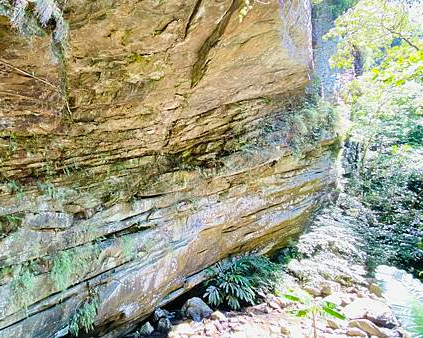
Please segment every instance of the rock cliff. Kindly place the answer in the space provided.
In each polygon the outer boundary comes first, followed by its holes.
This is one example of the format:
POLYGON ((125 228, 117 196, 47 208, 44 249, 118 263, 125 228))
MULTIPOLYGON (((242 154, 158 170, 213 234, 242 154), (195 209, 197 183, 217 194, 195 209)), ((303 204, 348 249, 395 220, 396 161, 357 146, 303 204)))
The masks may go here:
POLYGON ((303 95, 312 65, 310 4, 307 0, 270 1, 268 5, 257 4, 241 23, 238 17, 240 2, 236 0, 137 1, 133 0, 105 1, 69 0, 64 15, 70 26, 70 40, 64 60, 58 65, 52 61, 48 36, 24 39, 12 29, 4 16, 0 20, 0 337, 61 337, 68 334, 70 325, 84 306, 95 304, 94 336, 117 337, 132 329, 137 321, 203 280, 206 268, 229 255, 254 250, 265 252, 282 246, 300 232, 334 180, 332 172, 332 145, 329 137, 303 156, 295 155, 288 143, 295 136, 285 130, 287 99, 303 95))

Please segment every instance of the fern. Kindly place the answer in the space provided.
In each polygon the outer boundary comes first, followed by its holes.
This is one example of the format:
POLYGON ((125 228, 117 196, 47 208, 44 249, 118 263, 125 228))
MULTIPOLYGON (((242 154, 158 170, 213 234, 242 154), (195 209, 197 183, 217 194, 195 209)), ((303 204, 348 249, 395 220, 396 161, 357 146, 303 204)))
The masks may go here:
POLYGON ((26 10, 28 6, 28 1, 26 0, 15 0, 14 2, 13 13, 11 19, 12 24, 20 30, 18 31, 23 31, 23 28, 27 20, 26 17, 26 10))
POLYGON ((29 305, 32 303, 34 294, 35 286, 35 275, 31 263, 22 267, 20 273, 12 280, 11 287, 14 293, 14 297, 13 301, 15 302, 18 307, 23 309, 26 311, 29 305))
POLYGON ((85 331, 87 333, 94 328, 94 323, 98 313, 99 301, 97 297, 95 297, 90 301, 86 303, 80 308, 76 312, 72 318, 69 324, 69 329, 70 333, 74 336, 78 336, 81 328, 83 328, 85 331))
POLYGON ((213 306, 217 307, 224 304, 235 310, 239 309, 242 304, 254 304, 259 293, 274 291, 273 290, 279 277, 277 265, 265 257, 251 256, 246 256, 234 262, 219 263, 213 268, 209 269, 210 275, 214 276, 211 280, 207 282, 208 286, 204 295, 208 303, 213 306))
POLYGON ((64 43, 67 38, 68 34, 68 26, 63 17, 62 12, 60 8, 54 0, 36 0, 35 5, 35 13, 39 20, 42 26, 45 27, 50 20, 55 20, 55 28, 53 32, 53 38, 54 42, 59 43, 64 43))
POLYGON ((53 267, 50 274, 52 279, 59 290, 64 290, 68 288, 72 284, 75 277, 83 273, 87 266, 87 258, 83 256, 78 255, 76 252, 68 250, 69 251, 62 251, 54 258, 53 267))
POLYGON ((25 0, 0 0, 0 14, 8 17, 13 27, 15 27, 23 36, 42 35, 46 33, 47 27, 51 27, 52 31, 51 35, 52 41, 52 48, 53 54, 57 57, 59 53, 55 50, 58 46, 62 51, 66 46, 69 29, 67 22, 63 19, 63 12, 61 6, 57 0, 37 0, 33 1, 25 0))

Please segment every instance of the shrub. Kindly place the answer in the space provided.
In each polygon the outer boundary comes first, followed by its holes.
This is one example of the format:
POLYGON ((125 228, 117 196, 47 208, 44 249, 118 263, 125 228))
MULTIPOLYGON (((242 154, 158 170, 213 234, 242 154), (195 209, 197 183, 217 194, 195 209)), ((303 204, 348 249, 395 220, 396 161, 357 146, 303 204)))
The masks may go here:
POLYGON ((279 276, 278 265, 272 262, 266 257, 249 255, 234 261, 225 263, 219 263, 208 271, 213 278, 206 282, 208 286, 204 295, 208 303, 213 306, 227 305, 232 309, 237 310, 243 305, 250 304, 254 304, 259 296, 266 292, 270 292, 275 289, 279 276))
POLYGON ((368 265, 372 269, 380 264, 389 265, 395 265, 414 273, 417 277, 423 263, 423 251, 420 246, 423 234, 421 226, 423 222, 423 173, 421 166, 423 159, 422 149, 394 145, 389 153, 386 147, 370 153, 369 158, 361 172, 350 181, 348 188, 349 192, 359 197, 365 206, 370 210, 374 220, 373 224, 358 229, 364 236, 368 242, 365 248, 368 254, 368 265))

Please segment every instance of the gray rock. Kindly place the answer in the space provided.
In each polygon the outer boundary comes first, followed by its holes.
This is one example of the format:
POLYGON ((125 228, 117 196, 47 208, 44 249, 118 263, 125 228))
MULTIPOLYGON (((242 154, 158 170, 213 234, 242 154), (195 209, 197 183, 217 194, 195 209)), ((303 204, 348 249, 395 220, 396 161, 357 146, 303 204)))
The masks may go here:
POLYGON ((153 322, 156 323, 162 318, 170 318, 170 316, 169 312, 163 309, 159 308, 158 308, 154 311, 153 318, 153 322))
POLYGON ((150 323, 151 322, 146 322, 138 331, 139 334, 145 336, 150 335, 154 332, 154 328, 153 327, 150 323))
POLYGON ((384 303, 380 301, 369 299, 371 298, 360 298, 355 300, 344 308, 343 311, 346 317, 350 319, 355 319, 366 318, 366 315, 370 313, 373 314, 373 317, 377 317, 381 316, 386 313, 391 313, 390 308, 384 303))
POLYGON ((376 336, 382 338, 388 338, 389 336, 380 328, 370 321, 365 319, 357 319, 349 322, 349 327, 352 328, 357 328, 365 332, 369 335, 372 336, 376 336))
POLYGON ((304 290, 310 294, 311 295, 315 297, 320 296, 321 294, 321 289, 315 286, 311 285, 308 285, 304 287, 304 290))
POLYGON ((162 333, 167 333, 172 329, 172 325, 169 319, 167 318, 161 318, 158 323, 157 327, 157 331, 161 332, 162 333))
POLYGON ((26 214, 22 225, 29 228, 36 229, 64 229, 68 228, 72 225, 73 221, 73 216, 69 214, 60 212, 40 212, 38 213, 30 213, 26 214))
POLYGON ((341 286, 339 283, 331 281, 324 281, 321 285, 321 294, 324 296, 328 296, 341 291, 341 286))
POLYGON ((178 325, 174 326, 169 334, 169 337, 173 336, 174 337, 179 337, 184 335, 187 336, 191 336, 195 334, 195 331, 193 327, 187 322, 185 322, 178 325))
POLYGON ((328 327, 334 330, 336 330, 342 328, 343 325, 338 320, 330 318, 327 318, 326 322, 328 327))
POLYGON ((370 293, 371 293, 379 297, 382 297, 382 290, 380 286, 379 285, 375 283, 371 283, 368 288, 370 293))
POLYGON ((191 318, 195 321, 198 322, 205 318, 209 318, 212 314, 213 312, 212 310, 204 301, 197 297, 196 297, 189 299, 184 305, 181 310, 181 312, 184 317, 191 318))
POLYGON ((378 326, 390 329, 392 329, 399 326, 399 323, 392 311, 388 311, 380 313, 374 313, 371 311, 369 311, 366 316, 366 318, 378 326))
POLYGON ((343 302, 343 298, 346 296, 344 294, 340 292, 336 292, 322 299, 323 302, 326 302, 334 304, 338 306, 341 306, 343 302))

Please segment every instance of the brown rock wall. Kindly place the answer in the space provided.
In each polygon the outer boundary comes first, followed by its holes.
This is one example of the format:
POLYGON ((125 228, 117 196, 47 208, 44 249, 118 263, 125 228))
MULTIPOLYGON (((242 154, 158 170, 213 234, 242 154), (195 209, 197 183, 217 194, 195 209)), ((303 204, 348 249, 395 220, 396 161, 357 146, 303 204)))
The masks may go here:
POLYGON ((238 18, 240 2, 228 0, 167 1, 151 0, 100 1, 72 0, 64 12, 71 28, 69 45, 63 68, 51 62, 48 37, 20 38, 0 17, 0 221, 2 225, 0 236, 0 337, 58 337, 65 333, 78 308, 95 297, 100 303, 95 324, 98 335, 119 336, 160 304, 165 303, 202 280, 205 268, 232 254, 257 250, 264 252, 283 245, 302 230, 308 218, 333 183, 331 137, 314 150, 299 158, 293 155, 282 128, 264 128, 268 123, 282 124, 286 97, 301 94, 308 81, 312 61, 311 48, 310 10, 308 1, 286 1, 282 10, 276 1, 256 6, 241 23, 238 18))

